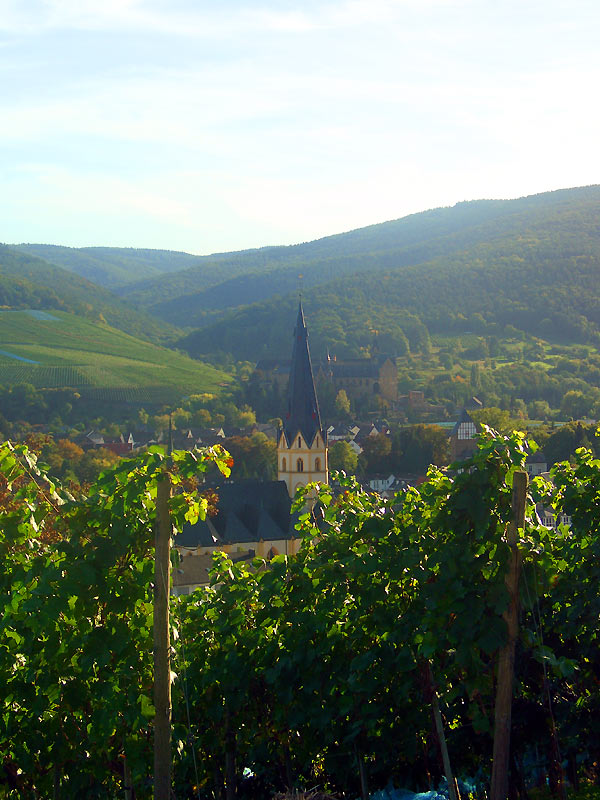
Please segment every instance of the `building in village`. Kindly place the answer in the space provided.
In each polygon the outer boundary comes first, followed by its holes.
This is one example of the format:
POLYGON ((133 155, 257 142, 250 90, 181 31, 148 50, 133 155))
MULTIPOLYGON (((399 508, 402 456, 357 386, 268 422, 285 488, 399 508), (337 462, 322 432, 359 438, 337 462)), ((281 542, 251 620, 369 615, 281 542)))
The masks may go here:
POLYGON ((298 488, 312 481, 328 482, 327 435, 321 423, 308 343, 308 333, 300 303, 296 324, 289 372, 287 409, 277 441, 278 481, 246 481, 224 480, 210 488, 218 497, 214 514, 193 525, 187 525, 175 541, 181 560, 173 581, 173 591, 177 594, 186 594, 207 583, 212 554, 216 550, 223 550, 234 560, 250 560, 256 556, 268 559, 280 554, 297 554, 301 541, 296 532, 297 515, 291 513, 292 498, 298 488))
POLYGON ((241 482, 224 481, 210 487, 218 498, 216 513, 207 515, 206 519, 193 525, 186 525, 175 542, 180 558, 180 563, 173 575, 173 590, 175 594, 188 594, 199 586, 208 584, 208 571, 211 566, 213 552, 219 550, 228 554, 233 561, 250 561, 255 557, 269 559, 277 555, 289 555, 297 553, 301 542, 295 527, 298 520, 298 514, 291 514, 291 501, 285 482, 246 480, 241 482))
MULTIPOLYGON (((369 358, 339 359, 328 354, 326 358, 315 361, 314 376, 317 381, 330 381, 336 393, 343 389, 350 400, 359 400, 366 401, 378 399, 394 408, 398 400, 398 369, 395 357, 383 354, 369 358)), ((291 361, 276 359, 261 359, 256 366, 256 375, 263 384, 275 383, 282 392, 289 380, 291 369, 291 361)))
POLYGON ((547 459, 544 453, 539 449, 534 453, 529 453, 526 459, 525 468, 530 477, 546 474, 548 471, 547 459))
POLYGON ((469 414, 467 410, 463 408, 456 423, 449 436, 450 450, 450 461, 458 461, 466 459, 470 457, 478 446, 475 437, 478 429, 476 424, 469 414))
POLYGON ((374 398, 379 398, 394 407, 398 400, 398 369, 396 359, 390 355, 378 354, 368 358, 345 359, 341 360, 328 356, 318 364, 317 377, 330 380, 336 392, 343 389, 349 398, 355 400, 370 400, 374 398))

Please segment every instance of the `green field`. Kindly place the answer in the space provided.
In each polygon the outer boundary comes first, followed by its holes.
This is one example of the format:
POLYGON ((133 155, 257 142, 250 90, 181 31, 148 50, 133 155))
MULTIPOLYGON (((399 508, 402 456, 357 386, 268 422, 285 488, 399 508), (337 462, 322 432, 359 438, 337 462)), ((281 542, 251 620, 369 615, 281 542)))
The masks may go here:
POLYGON ((166 403, 189 394, 216 391, 231 379, 226 374, 179 353, 140 340, 104 324, 93 323, 75 315, 54 311, 46 314, 28 311, 0 311, 0 385, 31 383, 37 388, 72 387, 88 398, 109 402, 166 403))

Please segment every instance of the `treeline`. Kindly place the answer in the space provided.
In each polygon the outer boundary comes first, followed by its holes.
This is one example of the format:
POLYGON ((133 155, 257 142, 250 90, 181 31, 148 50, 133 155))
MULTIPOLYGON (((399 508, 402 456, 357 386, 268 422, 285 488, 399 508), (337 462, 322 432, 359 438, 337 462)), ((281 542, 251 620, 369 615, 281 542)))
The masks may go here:
POLYGON ((442 404, 450 411, 454 408, 464 406, 474 394, 487 406, 496 406, 507 410, 520 419, 562 420, 590 418, 600 418, 600 358, 594 351, 562 348, 546 349, 535 343, 512 345, 512 357, 517 359, 509 361, 509 350, 496 340, 488 349, 487 339, 473 340, 472 336, 462 349, 458 343, 453 347, 443 348, 438 355, 441 369, 401 366, 400 379, 406 390, 418 384, 432 402, 442 404), (491 346, 497 348, 497 354, 504 353, 504 358, 492 359, 489 354, 491 346), (467 356, 481 356, 481 361, 468 362, 467 356))
MULTIPOLYGON (((299 532, 304 537, 300 555, 245 565, 218 553, 210 588, 171 601, 172 620, 179 633, 173 644, 173 786, 178 797, 232 796, 269 797, 277 790, 320 786, 356 798, 389 782, 423 791, 442 780, 432 709, 440 704, 453 773, 470 778, 475 796, 484 798, 490 777, 496 665, 507 635, 503 614, 509 604, 505 582, 510 550, 505 540, 515 470, 523 468, 526 441, 520 435, 483 441, 468 468, 453 478, 432 470, 426 483, 387 502, 348 483, 337 501, 323 488, 317 512, 301 515, 299 532)), ((51 489, 25 449, 0 448, 0 502, 3 513, 0 568, 0 676, 3 685, 0 736, 4 796, 113 796, 132 786, 138 799, 152 795, 152 548, 149 533, 155 516, 155 482, 168 464, 159 452, 150 452, 104 476, 86 496, 71 500, 54 482, 51 489)), ((520 546, 523 564, 521 619, 515 664, 510 795, 523 799, 531 785, 599 778, 598 692, 600 523, 597 507, 598 463, 589 452, 580 451, 574 466, 560 465, 554 471, 554 486, 538 480, 530 488, 520 546), (571 518, 571 527, 550 531, 537 523, 536 500, 571 518)), ((209 463, 202 454, 175 453, 172 477, 180 488, 209 463)), ((176 530, 201 507, 178 489, 170 501, 176 530)))
MULTIPOLYGON (((373 331, 393 335, 399 329, 410 339, 410 333, 405 329, 407 318, 422 326, 427 335, 467 333, 472 330, 469 321, 477 308, 479 328, 487 336, 506 337, 515 330, 556 342, 599 344, 600 314, 600 252, 586 253, 579 250, 570 255, 576 245, 563 237, 527 248, 528 244, 496 243, 466 253, 415 267, 344 278, 306 290, 304 304, 309 313, 311 337, 314 353, 325 353, 328 347, 343 356, 359 356, 373 346, 373 331)), ((226 315, 223 320, 187 336, 179 344, 196 357, 220 350, 232 353, 237 359, 282 354, 281 330, 288 326, 294 299, 278 297, 226 315)))
MULTIPOLYGON (((342 358, 365 356, 376 346, 395 355, 427 352, 431 345, 430 334, 426 326, 416 314, 397 307, 388 316, 369 307, 365 299, 367 290, 363 287, 341 297, 324 291, 320 303, 310 304, 309 327, 311 352, 314 358, 323 358, 328 351, 342 358)), ((231 353, 236 359, 257 361, 263 358, 289 358, 298 297, 288 297, 269 303, 247 307, 225 321, 195 332, 179 341, 178 345, 194 357, 210 360, 220 353, 231 353)))
POLYGON ((170 417, 176 428, 183 429, 187 427, 206 428, 225 425, 229 428, 246 428, 256 423, 256 413, 247 403, 239 386, 225 387, 220 395, 206 392, 181 398, 179 405, 155 406, 147 410, 141 407, 123 404, 118 405, 87 397, 83 398, 77 390, 72 388, 37 388, 29 383, 0 385, 0 430, 7 436, 20 437, 42 427, 47 432, 56 433, 94 428, 110 436, 117 436, 128 433, 133 429, 168 430, 170 417))

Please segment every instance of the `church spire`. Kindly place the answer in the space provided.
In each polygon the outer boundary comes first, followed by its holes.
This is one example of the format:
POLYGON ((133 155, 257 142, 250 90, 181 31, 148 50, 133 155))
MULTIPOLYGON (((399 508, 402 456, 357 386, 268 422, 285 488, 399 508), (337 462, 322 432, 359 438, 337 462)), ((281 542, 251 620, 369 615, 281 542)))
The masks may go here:
POLYGON ((308 343, 308 334, 300 301, 295 331, 288 390, 288 405, 282 428, 279 432, 277 449, 278 469, 278 479, 286 482, 289 494, 293 497, 298 488, 314 481, 318 481, 324 484, 328 483, 327 439, 322 427, 315 388, 308 343))
POLYGON ((308 332, 305 323, 302 304, 300 300, 294 336, 288 391, 288 404, 287 413, 283 423, 283 429, 289 446, 296 435, 300 432, 307 444, 311 445, 317 433, 321 433, 321 422, 313 375, 308 342, 308 332))

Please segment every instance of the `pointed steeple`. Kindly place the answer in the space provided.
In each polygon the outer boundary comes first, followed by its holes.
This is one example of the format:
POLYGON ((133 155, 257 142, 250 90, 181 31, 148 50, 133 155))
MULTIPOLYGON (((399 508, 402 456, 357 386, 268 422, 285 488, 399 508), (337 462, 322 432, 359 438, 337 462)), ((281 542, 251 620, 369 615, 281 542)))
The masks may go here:
POLYGON ((302 304, 300 300, 296 325, 294 332, 294 338, 288 390, 288 404, 287 413, 283 422, 283 429, 289 447, 293 439, 300 433, 310 448, 317 433, 321 434, 323 439, 321 422, 313 375, 308 342, 308 332, 305 323, 302 304))

